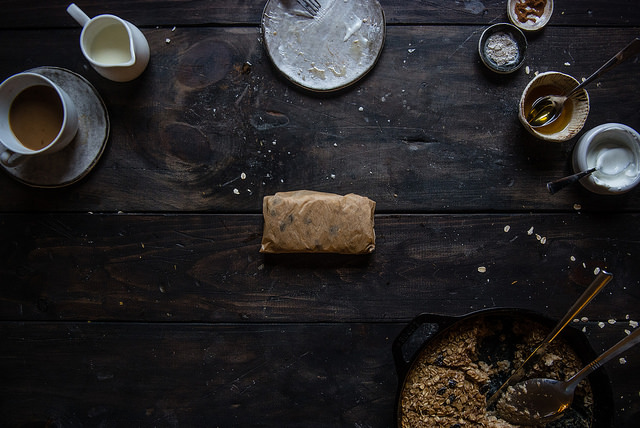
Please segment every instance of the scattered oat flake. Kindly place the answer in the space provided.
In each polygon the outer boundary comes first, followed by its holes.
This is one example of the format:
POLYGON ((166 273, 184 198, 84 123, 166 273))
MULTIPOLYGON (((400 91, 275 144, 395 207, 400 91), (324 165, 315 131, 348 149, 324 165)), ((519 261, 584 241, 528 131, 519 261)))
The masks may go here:
POLYGON ((506 225, 504 228, 504 232, 507 233, 505 232, 509 232, 510 228, 510 225, 506 225))
POLYGON ((624 331, 626 335, 630 335, 631 333, 631 331, 627 329, 624 330, 624 331))
POLYGON ((594 274, 596 275, 600 273, 601 269, 598 267, 597 266, 594 270, 594 274))
POLYGON ((240 193, 238 189, 236 188, 234 188, 233 191, 234 194, 239 195, 240 193))
POLYGON ((616 320, 614 319, 610 319, 609 318, 608 323, 612 325, 616 323, 616 320))
POLYGON ((247 176, 246 173, 242 172, 240 176, 241 179, 244 180, 248 177, 247 176))
POLYGON ((583 322, 588 322, 589 318, 588 320, 588 317, 582 317, 581 320, 583 322))
POLYGON ((528 235, 533 235, 534 229, 533 225, 527 232, 528 235))
POLYGON ((569 66, 572 65, 568 62, 565 62, 564 64, 565 66, 569 66))
POLYGON ((362 112, 363 110, 364 112, 364 108, 362 106, 358 108, 358 111, 362 112))
POLYGON ((638 326, 638 322, 636 321, 630 320, 629 322, 629 326, 631 326, 633 328, 637 328, 638 326))
POLYGON ((487 269, 485 268, 487 267, 481 266, 479 267, 477 268, 479 269, 477 269, 479 273, 485 273, 487 269))
POLYGON ((624 357, 620 357, 622 358, 619 358, 619 363, 622 365, 626 364, 627 361, 626 360, 624 357))
POLYGON ((527 75, 530 74, 530 67, 528 66, 525 67, 525 72, 527 75))
POLYGON ((598 325, 600 328, 604 328, 605 327, 605 323, 603 322, 599 322, 598 325))
POLYGON ((408 52, 411 53, 415 52, 415 48, 412 48, 408 49, 408 52))
POLYGON ((534 235, 536 236, 536 240, 540 241, 542 237, 540 237, 542 236, 538 234, 534 235))
POLYGON ((547 238, 543 236, 540 241, 542 245, 546 244, 547 240, 547 238))
POLYGON ((570 259, 572 262, 575 262, 576 260, 575 256, 571 256, 570 259))
POLYGON ((165 41, 166 44, 168 44, 172 41, 168 38, 166 38, 165 41))
POLYGON ((586 333, 586 326, 582 328, 582 332, 585 333, 586 333))
POLYGON ((577 211, 581 209, 582 208, 581 205, 576 203, 576 204, 573 205, 573 209, 577 211))

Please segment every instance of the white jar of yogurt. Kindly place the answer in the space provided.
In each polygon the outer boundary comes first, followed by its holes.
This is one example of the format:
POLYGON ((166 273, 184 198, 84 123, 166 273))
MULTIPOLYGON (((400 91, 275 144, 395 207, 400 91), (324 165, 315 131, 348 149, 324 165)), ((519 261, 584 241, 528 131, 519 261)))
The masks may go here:
POLYGON ((627 192, 637 185, 640 181, 640 134, 633 129, 625 125, 617 123, 606 123, 598 126, 585 133, 576 144, 573 153, 573 168, 575 172, 588 170, 592 168, 597 168, 590 176, 583 178, 580 182, 586 189, 599 194, 619 194, 627 192))

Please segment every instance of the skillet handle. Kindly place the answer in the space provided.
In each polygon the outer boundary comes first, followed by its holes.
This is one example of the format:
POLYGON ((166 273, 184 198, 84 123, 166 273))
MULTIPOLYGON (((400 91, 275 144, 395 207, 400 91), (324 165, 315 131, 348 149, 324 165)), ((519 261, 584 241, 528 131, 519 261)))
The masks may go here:
POLYGON ((413 351, 409 359, 405 357, 405 346, 412 338, 416 331, 426 324, 431 324, 435 325, 434 330, 430 332, 430 336, 423 340, 428 340, 440 331, 452 324, 456 319, 455 317, 431 314, 421 314, 416 317, 401 331, 392 344, 392 352, 398 376, 401 382, 406 375, 413 361, 422 347, 418 345, 418 349, 413 351))

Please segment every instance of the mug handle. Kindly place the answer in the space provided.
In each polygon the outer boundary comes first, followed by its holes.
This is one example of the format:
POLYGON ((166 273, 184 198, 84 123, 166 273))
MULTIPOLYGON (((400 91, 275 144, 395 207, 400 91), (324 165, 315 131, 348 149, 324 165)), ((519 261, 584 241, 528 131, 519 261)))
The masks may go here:
POLYGON ((90 21, 90 19, 76 4, 72 3, 66 9, 68 13, 72 17, 83 27, 90 21))
POLYGON ((0 161, 4 166, 9 167, 14 167, 24 161, 26 157, 19 154, 15 153, 8 149, 5 149, 0 155, 0 161))

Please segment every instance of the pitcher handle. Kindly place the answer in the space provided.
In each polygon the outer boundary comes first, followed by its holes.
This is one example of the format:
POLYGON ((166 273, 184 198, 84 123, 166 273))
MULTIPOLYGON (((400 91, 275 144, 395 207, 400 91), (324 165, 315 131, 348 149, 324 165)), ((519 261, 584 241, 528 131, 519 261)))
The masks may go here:
POLYGON ((69 15, 72 17, 83 27, 90 21, 90 19, 76 4, 72 3, 66 9, 69 15))

